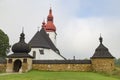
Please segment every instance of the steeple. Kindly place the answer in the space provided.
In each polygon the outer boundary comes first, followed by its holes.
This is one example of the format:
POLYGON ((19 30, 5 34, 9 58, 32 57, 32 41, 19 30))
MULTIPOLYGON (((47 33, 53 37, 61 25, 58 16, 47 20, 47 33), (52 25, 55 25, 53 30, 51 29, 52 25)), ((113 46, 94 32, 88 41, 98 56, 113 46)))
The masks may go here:
POLYGON ((50 7, 49 13, 47 17, 47 21, 45 30, 48 32, 55 32, 56 30, 56 28, 53 22, 53 20, 52 9, 50 7))
POLYGON ((47 21, 52 21, 53 23, 53 19, 52 10, 50 6, 49 14, 47 18, 47 21))
POLYGON ((44 19, 42 23, 42 28, 45 30, 49 37, 56 46, 56 34, 57 36, 56 32, 56 28, 53 22, 52 8, 50 7, 48 16, 47 17, 47 21, 46 23, 44 19))
POLYGON ((103 40, 103 37, 102 39, 101 34, 99 39, 100 43, 98 47, 96 48, 95 52, 91 58, 114 58, 109 51, 109 49, 102 44, 103 40))
POLYGON ((15 53, 28 53, 32 50, 31 49, 30 45, 25 42, 25 38, 24 29, 22 27, 22 33, 20 34, 20 38, 19 42, 14 44, 12 47, 12 51, 15 53))

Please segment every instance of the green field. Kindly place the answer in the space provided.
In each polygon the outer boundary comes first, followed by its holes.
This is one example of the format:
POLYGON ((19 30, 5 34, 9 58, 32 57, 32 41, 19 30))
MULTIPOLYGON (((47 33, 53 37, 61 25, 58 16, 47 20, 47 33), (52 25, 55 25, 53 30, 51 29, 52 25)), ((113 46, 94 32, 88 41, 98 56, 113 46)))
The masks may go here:
POLYGON ((120 80, 120 79, 114 77, 109 75, 110 76, 106 75, 92 72, 51 72, 37 71, 31 71, 27 73, 17 74, 13 74, 5 75, 1 75, 2 73, 0 75, 0 80, 120 80))

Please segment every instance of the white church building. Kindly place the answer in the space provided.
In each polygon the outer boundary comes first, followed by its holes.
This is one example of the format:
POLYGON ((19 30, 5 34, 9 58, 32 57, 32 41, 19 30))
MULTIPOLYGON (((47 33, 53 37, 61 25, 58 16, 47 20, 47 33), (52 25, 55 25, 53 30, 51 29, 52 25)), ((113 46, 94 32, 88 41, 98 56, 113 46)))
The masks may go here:
POLYGON ((47 23, 44 22, 46 21, 43 21, 41 30, 36 32, 36 33, 30 41, 29 44, 31 47, 31 52, 30 50, 29 54, 34 57, 34 60, 65 60, 65 58, 61 55, 59 51, 56 47, 56 36, 57 36, 56 32, 56 28, 53 22, 53 20, 52 9, 50 8, 48 17, 47 18, 47 23))

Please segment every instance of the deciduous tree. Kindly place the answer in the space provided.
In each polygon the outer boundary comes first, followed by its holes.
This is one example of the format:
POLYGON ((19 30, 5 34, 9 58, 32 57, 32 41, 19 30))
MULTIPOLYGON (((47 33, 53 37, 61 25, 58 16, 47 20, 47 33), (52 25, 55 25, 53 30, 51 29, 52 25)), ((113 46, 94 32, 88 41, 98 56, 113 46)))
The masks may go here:
POLYGON ((9 39, 7 35, 8 34, 5 34, 0 28, 0 57, 5 57, 6 55, 6 53, 9 49, 9 39))

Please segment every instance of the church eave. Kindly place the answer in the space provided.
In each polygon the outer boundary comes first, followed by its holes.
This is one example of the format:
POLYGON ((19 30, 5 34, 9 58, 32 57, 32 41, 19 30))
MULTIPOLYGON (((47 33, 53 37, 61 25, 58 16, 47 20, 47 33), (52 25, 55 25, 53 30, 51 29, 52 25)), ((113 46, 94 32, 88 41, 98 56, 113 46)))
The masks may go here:
POLYGON ((26 53, 13 53, 15 54, 11 54, 6 57, 8 58, 34 58, 34 57, 26 53))

